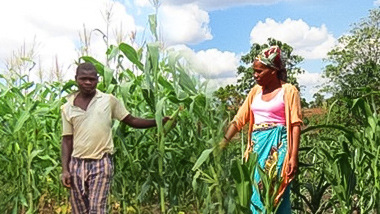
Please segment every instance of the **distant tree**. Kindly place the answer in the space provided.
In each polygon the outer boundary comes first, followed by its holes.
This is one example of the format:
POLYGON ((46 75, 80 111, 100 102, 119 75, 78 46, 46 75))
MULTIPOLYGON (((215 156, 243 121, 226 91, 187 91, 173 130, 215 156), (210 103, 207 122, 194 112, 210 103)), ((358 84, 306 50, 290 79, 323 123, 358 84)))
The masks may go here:
POLYGON ((217 91, 214 92, 214 96, 216 96, 222 103, 226 104, 226 105, 228 109, 231 113, 231 115, 234 115, 237 111, 239 106, 234 104, 238 103, 242 103, 244 98, 238 91, 236 85, 228 85, 224 87, 220 87, 217 91))
POLYGON ((300 99, 302 108, 309 108, 310 106, 310 105, 306 100, 305 98, 301 97, 301 101, 300 99))
POLYGON ((328 53, 327 62, 331 63, 324 68, 323 76, 331 80, 323 87, 322 92, 326 92, 330 93, 337 98, 346 98, 350 99, 359 97, 371 90, 380 90, 379 79, 380 81, 380 9, 378 8, 369 11, 369 16, 354 25, 349 35, 345 35, 338 39, 338 43, 333 50, 328 53))
POLYGON ((253 74, 252 63, 255 58, 262 50, 271 46, 276 45, 280 47, 287 61, 286 63, 287 75, 287 82, 291 83, 295 85, 299 88, 299 85, 295 77, 296 75, 305 72, 299 67, 296 66, 304 59, 300 56, 292 54, 293 49, 290 45, 281 42, 270 37, 267 44, 260 45, 256 43, 252 45, 249 53, 241 57, 241 61, 249 66, 239 66, 237 73, 240 77, 237 82, 239 92, 243 93, 247 93, 252 88, 255 83, 255 81, 251 74, 253 74))
POLYGON ((213 94, 217 97, 222 101, 228 101, 227 105, 234 105, 229 109, 237 109, 242 103, 245 97, 250 90, 254 85, 256 83, 253 77, 252 63, 255 58, 262 50, 271 46, 276 45, 280 47, 287 61, 286 63, 287 75, 287 82, 294 84, 298 89, 300 88, 295 76, 304 72, 300 67, 297 67, 298 64, 303 61, 303 58, 300 56, 292 54, 293 48, 287 44, 279 41, 272 38, 268 38, 267 44, 262 45, 255 43, 251 46, 249 53, 241 57, 241 61, 246 65, 242 65, 237 68, 238 79, 236 85, 229 85, 223 88, 223 87, 220 88, 213 94))
POLYGON ((315 101, 313 101, 311 106, 314 107, 322 107, 325 100, 323 95, 319 93, 315 93, 313 96, 314 100, 315 101))

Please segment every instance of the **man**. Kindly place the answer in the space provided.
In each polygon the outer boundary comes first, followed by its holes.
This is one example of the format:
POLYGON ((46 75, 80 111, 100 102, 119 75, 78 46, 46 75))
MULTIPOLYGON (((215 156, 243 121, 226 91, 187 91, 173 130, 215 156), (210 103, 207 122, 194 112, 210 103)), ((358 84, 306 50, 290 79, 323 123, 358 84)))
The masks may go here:
MULTIPOLYGON (((62 121, 62 152, 61 156, 62 160, 62 175, 61 179, 64 186, 70 189, 70 200, 73 214, 99 214, 106 213, 106 203, 111 181, 113 174, 113 166, 112 155, 114 151, 114 147, 112 137, 112 119, 117 119, 134 128, 148 128, 157 126, 155 119, 147 119, 137 118, 133 116, 128 112, 120 101, 112 95, 103 93, 97 90, 98 77, 96 69, 94 65, 90 63, 82 63, 77 67, 75 79, 80 90, 68 96, 67 102, 61 107, 62 121)), ((163 122, 164 124, 170 117, 164 117, 163 122)))

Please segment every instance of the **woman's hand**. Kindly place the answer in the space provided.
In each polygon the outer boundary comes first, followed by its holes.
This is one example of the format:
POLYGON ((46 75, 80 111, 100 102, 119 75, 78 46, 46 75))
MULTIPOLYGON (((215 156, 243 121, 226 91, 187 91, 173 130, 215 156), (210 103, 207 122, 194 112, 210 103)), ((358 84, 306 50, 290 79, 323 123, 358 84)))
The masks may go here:
POLYGON ((296 158, 291 158, 288 164, 287 175, 291 177, 295 176, 296 172, 297 174, 298 168, 298 159, 296 158))
POLYGON ((222 140, 220 141, 219 145, 219 149, 223 150, 224 149, 228 146, 229 142, 238 131, 235 126, 236 125, 230 125, 227 129, 227 130, 224 135, 222 140))
POLYGON ((222 150, 226 148, 228 146, 229 142, 224 138, 220 141, 219 145, 219 149, 222 150))

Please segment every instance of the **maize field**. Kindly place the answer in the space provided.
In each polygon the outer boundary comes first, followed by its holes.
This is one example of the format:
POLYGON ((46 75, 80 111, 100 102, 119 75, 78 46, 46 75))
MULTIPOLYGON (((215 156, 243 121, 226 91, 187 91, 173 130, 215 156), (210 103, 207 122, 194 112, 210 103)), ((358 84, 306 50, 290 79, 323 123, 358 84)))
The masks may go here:
MULTIPOLYGON (((246 142, 246 133, 238 134, 228 148, 223 152, 216 149, 232 116, 226 105, 207 92, 207 82, 199 80, 185 60, 176 51, 163 49, 159 42, 153 42, 138 50, 125 43, 110 46, 106 54, 111 64, 104 63, 90 56, 81 56, 77 62, 92 62, 100 74, 99 91, 115 94, 133 115, 145 118, 155 118, 158 122, 166 115, 174 115, 175 123, 164 126, 159 123, 157 128, 142 130, 131 128, 117 121, 112 124, 116 152, 114 158, 115 166, 111 192, 109 199, 109 213, 174 213, 178 214, 213 213, 249 213, 247 205, 252 184, 252 171, 255 166, 255 157, 244 163, 242 157, 246 142), (122 61, 128 61, 133 65, 125 69, 122 61)), ((380 213, 380 124, 378 103, 380 92, 375 90, 364 97, 348 101, 338 101, 330 104, 325 115, 310 116, 302 131, 301 139, 299 175, 292 185, 292 201, 293 213, 380 213), (355 118, 356 127, 333 122, 338 115, 355 118), (343 105, 348 106, 346 113, 342 109, 343 105)), ((44 83, 34 83, 23 77, 11 79, 1 75, 0 84, 0 178, 0 213, 21 214, 44 213, 71 213, 67 191, 60 182, 61 126, 60 106, 65 102, 65 96, 77 89, 74 81, 44 83)), ((266 204, 266 213, 275 213, 272 204, 266 204)), ((270 201, 271 194, 263 194, 263 201, 270 201)))

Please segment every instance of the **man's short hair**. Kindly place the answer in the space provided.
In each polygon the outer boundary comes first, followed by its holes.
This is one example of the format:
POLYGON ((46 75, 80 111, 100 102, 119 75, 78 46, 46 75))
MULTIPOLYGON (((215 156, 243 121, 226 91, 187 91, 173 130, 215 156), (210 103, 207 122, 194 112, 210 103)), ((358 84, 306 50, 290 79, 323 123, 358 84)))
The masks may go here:
POLYGON ((92 63, 88 62, 84 62, 84 63, 79 64, 76 70, 76 75, 78 75, 78 72, 81 71, 95 71, 97 74, 97 70, 96 68, 92 63))

